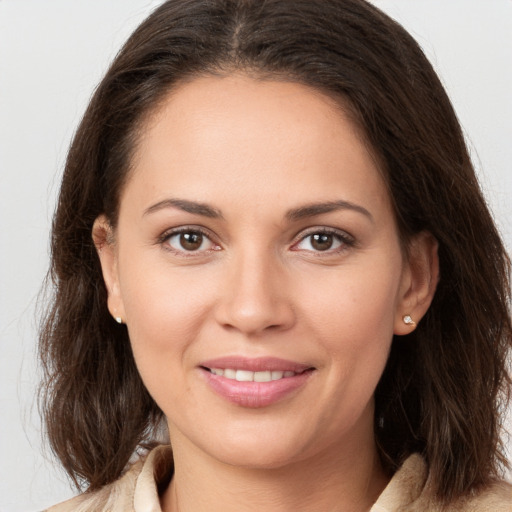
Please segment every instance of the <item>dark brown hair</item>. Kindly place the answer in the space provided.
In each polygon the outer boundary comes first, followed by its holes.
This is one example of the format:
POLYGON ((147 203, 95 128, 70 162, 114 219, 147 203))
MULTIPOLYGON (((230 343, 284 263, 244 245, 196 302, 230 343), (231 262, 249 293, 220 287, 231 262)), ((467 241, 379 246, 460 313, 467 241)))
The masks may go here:
POLYGON ((420 452, 426 459, 434 491, 442 503, 466 494, 495 478, 506 461, 499 438, 500 420, 510 387, 505 358, 512 341, 512 329, 509 311, 510 263, 481 193, 455 113, 433 69, 412 37, 398 24, 364 0, 171 0, 162 5, 137 29, 120 52, 94 94, 69 151, 52 232, 52 263, 50 273, 55 292, 42 328, 40 351, 46 374, 42 400, 51 446, 75 482, 95 489, 117 478, 137 448, 150 442, 163 415, 146 390, 136 370, 126 329, 117 325, 107 310, 105 288, 91 233, 93 222, 103 212, 115 227, 120 194, 143 121, 178 82, 209 73, 247 72, 256 77, 293 80, 342 99, 360 126, 386 178, 404 245, 412 235, 426 229, 439 241, 441 277, 432 306, 413 335, 394 339, 389 361, 376 391, 375 433, 382 461, 392 473, 411 452, 420 452))

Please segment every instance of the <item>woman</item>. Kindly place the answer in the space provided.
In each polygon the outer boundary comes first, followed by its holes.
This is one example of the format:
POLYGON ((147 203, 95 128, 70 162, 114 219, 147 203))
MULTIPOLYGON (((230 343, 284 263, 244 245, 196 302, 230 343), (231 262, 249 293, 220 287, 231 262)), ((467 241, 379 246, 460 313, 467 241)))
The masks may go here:
POLYGON ((480 192, 455 114, 433 70, 414 41, 401 27, 363 0, 245 0, 171 1, 164 3, 132 35, 96 91, 70 149, 53 230, 52 274, 57 291, 40 342, 46 370, 46 417, 51 444, 71 477, 89 492, 51 510, 356 510, 508 510, 511 488, 497 479, 505 460, 499 439, 501 407, 510 388, 505 362, 512 338, 509 310, 509 261, 480 192), (157 446, 161 428, 168 428, 170 443, 157 446))

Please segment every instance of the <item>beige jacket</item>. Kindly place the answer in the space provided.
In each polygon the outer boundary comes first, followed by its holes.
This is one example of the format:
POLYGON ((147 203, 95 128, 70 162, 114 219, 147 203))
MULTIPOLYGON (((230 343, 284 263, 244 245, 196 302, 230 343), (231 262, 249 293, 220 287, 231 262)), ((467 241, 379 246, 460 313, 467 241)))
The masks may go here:
MULTIPOLYGON (((159 446, 151 452, 144 461, 137 462, 117 481, 96 492, 82 495, 50 508, 46 512, 161 512, 158 494, 158 485, 168 482, 172 473, 172 458, 169 446, 159 446)), ((397 472, 369 512, 435 512, 440 509, 432 503, 426 483, 426 464, 419 455, 411 455, 397 472)), ((477 495, 455 503, 443 512, 512 512, 512 486, 504 482, 500 482, 477 495)))

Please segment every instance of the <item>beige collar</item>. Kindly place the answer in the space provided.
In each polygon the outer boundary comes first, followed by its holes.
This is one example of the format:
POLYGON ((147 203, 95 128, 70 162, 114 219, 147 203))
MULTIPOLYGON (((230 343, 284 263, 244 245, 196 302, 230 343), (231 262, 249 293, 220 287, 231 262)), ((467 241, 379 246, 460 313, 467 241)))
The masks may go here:
MULTIPOLYGON (((145 459, 137 462, 118 480, 95 492, 83 494, 49 509, 48 512, 161 512, 159 493, 169 482, 173 473, 172 451, 169 445, 162 445, 151 451, 145 459)), ((420 455, 414 453, 404 463, 391 480, 369 512, 440 512, 439 506, 432 501, 433 495, 428 486, 426 464, 420 455)), ((444 512, 511 512, 512 494, 512 486, 505 482, 495 482, 479 492, 464 497, 449 506, 444 512)))
POLYGON ((422 457, 418 454, 414 454, 409 457, 395 474, 370 510, 370 512, 393 512, 401 510, 410 505, 420 497, 424 488, 427 475, 427 470, 426 465, 422 457))
MULTIPOLYGON (((402 509, 415 501, 422 493, 426 477, 426 465, 421 456, 413 453, 405 462, 393 477, 369 512, 392 512, 402 509)), ((158 484, 163 482, 167 483, 173 470, 171 446, 159 446, 149 454, 136 481, 133 499, 133 506, 134 512, 161 512, 158 494, 158 484)))

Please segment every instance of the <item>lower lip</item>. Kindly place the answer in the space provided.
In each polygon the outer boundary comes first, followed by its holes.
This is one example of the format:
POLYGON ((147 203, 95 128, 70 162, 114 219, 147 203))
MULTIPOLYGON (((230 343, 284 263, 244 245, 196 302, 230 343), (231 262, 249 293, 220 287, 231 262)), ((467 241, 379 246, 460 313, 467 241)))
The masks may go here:
POLYGON ((292 393, 305 384, 313 372, 313 370, 308 370, 294 376, 268 382, 242 382, 220 376, 203 369, 203 372, 209 385, 215 392, 231 402, 240 406, 250 408, 260 408, 268 406, 278 402, 292 393))

